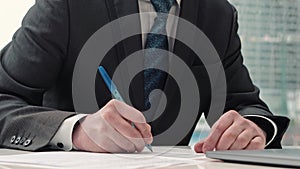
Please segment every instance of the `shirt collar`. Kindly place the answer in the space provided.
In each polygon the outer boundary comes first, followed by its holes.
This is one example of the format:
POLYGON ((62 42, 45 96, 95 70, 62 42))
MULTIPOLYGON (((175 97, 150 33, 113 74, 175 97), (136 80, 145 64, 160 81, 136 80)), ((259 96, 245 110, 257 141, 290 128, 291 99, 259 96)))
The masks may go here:
POLYGON ((180 8, 181 2, 183 0, 176 0, 177 3, 180 8))
MULTIPOLYGON (((174 1, 176 2, 179 7, 180 7, 181 3, 182 0, 178 0, 174 1)), ((149 0, 144 0, 149 2, 151 1, 149 0)))

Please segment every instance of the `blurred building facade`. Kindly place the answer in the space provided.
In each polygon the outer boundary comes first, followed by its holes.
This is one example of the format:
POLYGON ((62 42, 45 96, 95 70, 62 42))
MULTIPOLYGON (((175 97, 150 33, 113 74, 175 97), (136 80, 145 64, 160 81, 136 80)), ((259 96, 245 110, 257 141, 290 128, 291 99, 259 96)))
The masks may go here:
POLYGON ((270 108, 275 114, 289 116, 292 121, 283 142, 284 145, 300 145, 300 70, 300 0, 228 0, 237 8, 239 15, 239 33, 242 43, 242 50, 244 57, 244 62, 250 72, 253 81, 261 90, 261 97, 266 101, 270 108))

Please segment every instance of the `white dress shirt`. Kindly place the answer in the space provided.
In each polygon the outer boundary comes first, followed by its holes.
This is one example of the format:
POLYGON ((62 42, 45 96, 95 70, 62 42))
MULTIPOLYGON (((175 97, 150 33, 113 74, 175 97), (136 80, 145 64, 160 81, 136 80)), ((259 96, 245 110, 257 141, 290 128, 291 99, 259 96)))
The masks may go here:
MULTIPOLYGON (((62 124, 53 138, 50 142, 50 146, 67 151, 69 151, 73 149, 76 149, 72 143, 72 137, 73 129, 76 123, 82 118, 88 115, 84 114, 79 114, 65 120, 62 124)), ((139 13, 152 12, 148 15, 141 15, 140 19, 142 32, 150 32, 152 26, 154 22, 154 20, 156 16, 156 12, 153 6, 150 1, 151 0, 138 0, 139 8, 139 13)), ((168 19, 166 27, 167 35, 175 37, 177 29, 178 20, 174 19, 175 20, 168 19)), ((275 137, 277 133, 277 127, 275 123, 271 120, 265 117, 257 115, 249 115, 247 116, 255 117, 263 119, 268 123, 269 123, 274 127, 274 131, 272 139, 265 145, 267 145, 271 143, 275 137)), ((180 5, 182 0, 176 0, 175 3, 170 10, 169 14, 176 15, 174 16, 179 16, 180 12, 180 5)), ((169 37, 168 41, 169 43, 169 47, 170 51, 173 51, 175 40, 169 37)), ((142 45, 145 46, 146 38, 146 34, 142 34, 142 45)))
MULTIPOLYGON (((154 22, 155 17, 157 16, 154 8, 150 0, 139 0, 139 9, 140 13, 150 12, 152 12, 147 15, 141 15, 140 19, 142 32, 150 32, 151 29, 154 22)), ((166 30, 168 37, 172 36, 175 37, 177 29, 178 20, 169 18, 167 21, 166 30)), ((169 12, 169 14, 177 16, 179 16, 180 10, 180 6, 181 0, 176 0, 174 5, 171 8, 169 12)), ((174 46, 175 40, 171 38, 168 39, 169 45, 169 50, 172 51, 174 46)), ((143 47, 145 46, 146 38, 147 35, 146 34, 142 34, 142 43, 143 47)))

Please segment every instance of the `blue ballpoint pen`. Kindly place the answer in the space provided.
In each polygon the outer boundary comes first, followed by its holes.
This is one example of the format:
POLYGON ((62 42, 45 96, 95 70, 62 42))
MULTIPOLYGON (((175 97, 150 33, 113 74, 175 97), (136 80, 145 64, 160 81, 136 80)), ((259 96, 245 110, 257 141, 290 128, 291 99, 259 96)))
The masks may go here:
MULTIPOLYGON (((108 74, 103 66, 100 66, 98 69, 100 74, 106 85, 112 94, 114 98, 125 103, 124 99, 122 97, 118 91, 116 86, 108 74)), ((153 152, 152 146, 149 144, 144 145, 152 152, 153 152)), ((132 121, 131 123, 132 127, 135 127, 134 123, 132 121)))

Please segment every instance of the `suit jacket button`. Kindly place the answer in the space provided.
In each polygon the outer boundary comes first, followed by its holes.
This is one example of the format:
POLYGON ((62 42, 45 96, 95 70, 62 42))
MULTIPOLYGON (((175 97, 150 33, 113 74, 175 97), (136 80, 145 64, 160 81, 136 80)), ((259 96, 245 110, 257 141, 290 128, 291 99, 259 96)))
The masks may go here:
POLYGON ((21 145, 25 142, 27 138, 26 137, 22 137, 19 143, 21 145))
POLYGON ((57 142, 57 147, 62 148, 64 148, 64 144, 60 142, 58 144, 57 142))
POLYGON ((24 147, 26 147, 30 145, 32 141, 29 139, 28 139, 24 142, 23 146, 24 144, 24 147))
POLYGON ((16 144, 20 144, 19 143, 21 139, 21 137, 19 136, 15 139, 14 143, 16 144))
POLYGON ((11 137, 10 142, 12 145, 16 139, 16 136, 15 135, 11 137))

